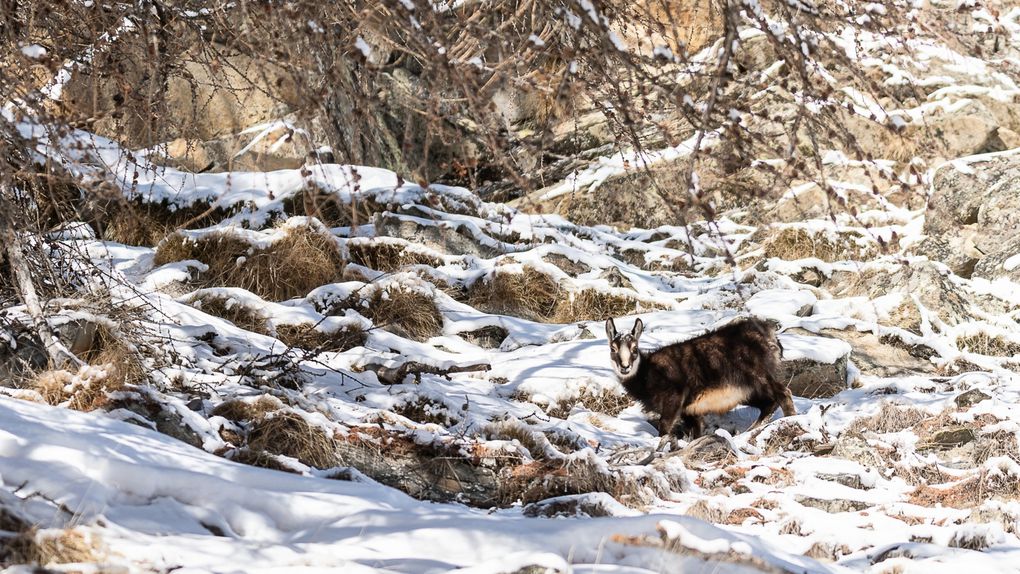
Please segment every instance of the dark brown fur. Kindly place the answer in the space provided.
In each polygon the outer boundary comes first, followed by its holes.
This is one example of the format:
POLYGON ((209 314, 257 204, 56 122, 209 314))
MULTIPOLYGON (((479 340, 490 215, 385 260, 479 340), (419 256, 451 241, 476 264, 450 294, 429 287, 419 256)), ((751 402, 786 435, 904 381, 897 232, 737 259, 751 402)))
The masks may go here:
MULTIPOLYGON (((617 373, 626 391, 647 409, 660 415, 659 430, 662 437, 668 436, 680 421, 684 430, 694 438, 702 435, 704 414, 722 414, 739 404, 756 407, 761 413, 753 428, 769 420, 777 407, 781 407, 785 417, 796 414, 789 390, 779 376, 781 348, 771 324, 753 317, 733 322, 715 331, 684 342, 672 344, 651 352, 641 352, 634 373, 626 374, 617 373)), ((614 367, 620 369, 621 344, 637 351, 637 341, 643 327, 638 319, 632 332, 618 335, 610 319, 607 324, 614 367)))

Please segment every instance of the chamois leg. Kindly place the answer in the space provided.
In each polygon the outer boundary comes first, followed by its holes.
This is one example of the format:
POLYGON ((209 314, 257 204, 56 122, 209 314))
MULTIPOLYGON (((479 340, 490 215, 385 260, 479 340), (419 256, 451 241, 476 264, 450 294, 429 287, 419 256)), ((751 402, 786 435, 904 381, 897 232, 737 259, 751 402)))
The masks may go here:
POLYGON ((699 415, 687 415, 683 417, 682 421, 685 434, 692 440, 699 438, 703 434, 704 428, 704 418, 699 415))
POLYGON ((659 424, 660 442, 659 446, 656 450, 662 447, 664 443, 668 440, 670 445, 670 450, 675 450, 677 446, 677 436, 675 432, 680 415, 679 408, 667 408, 663 413, 660 419, 659 424))
POLYGON ((770 421, 778 405, 773 401, 764 401, 752 406, 754 406, 760 410, 760 416, 747 430, 751 430, 763 425, 770 421))
POLYGON ((784 417, 794 416, 797 414, 796 409, 792 400, 792 395, 788 387, 783 384, 783 393, 780 399, 780 405, 782 409, 784 417))

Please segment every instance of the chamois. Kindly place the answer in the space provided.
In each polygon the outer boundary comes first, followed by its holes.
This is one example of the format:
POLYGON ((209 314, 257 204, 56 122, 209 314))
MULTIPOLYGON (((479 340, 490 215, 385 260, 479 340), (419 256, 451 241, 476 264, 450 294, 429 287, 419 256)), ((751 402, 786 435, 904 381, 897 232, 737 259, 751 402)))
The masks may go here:
POLYGON ((675 443, 672 433, 679 421, 692 439, 700 436, 704 427, 703 414, 723 414, 739 405, 753 406, 761 412, 751 429, 769 420, 777 407, 781 407, 785 417, 796 414, 790 391, 778 375, 781 347, 771 325, 760 319, 751 317, 733 322, 717 330, 683 342, 671 344, 654 351, 639 351, 638 342, 644 325, 639 318, 629 333, 618 334, 612 319, 607 320, 606 328, 614 371, 627 392, 647 409, 660 415, 658 429, 664 443, 668 436, 675 443))

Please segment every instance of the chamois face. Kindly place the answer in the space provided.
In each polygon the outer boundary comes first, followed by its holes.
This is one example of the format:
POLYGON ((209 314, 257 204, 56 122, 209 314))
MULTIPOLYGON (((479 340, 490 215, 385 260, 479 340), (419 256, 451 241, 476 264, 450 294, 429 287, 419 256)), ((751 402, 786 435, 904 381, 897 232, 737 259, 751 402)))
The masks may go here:
POLYGON ((612 365, 620 380, 626 380, 634 376, 637 372, 641 357, 638 348, 638 341, 644 325, 640 319, 637 319, 631 332, 622 334, 617 334, 613 320, 609 319, 606 324, 607 336, 609 340, 612 365))

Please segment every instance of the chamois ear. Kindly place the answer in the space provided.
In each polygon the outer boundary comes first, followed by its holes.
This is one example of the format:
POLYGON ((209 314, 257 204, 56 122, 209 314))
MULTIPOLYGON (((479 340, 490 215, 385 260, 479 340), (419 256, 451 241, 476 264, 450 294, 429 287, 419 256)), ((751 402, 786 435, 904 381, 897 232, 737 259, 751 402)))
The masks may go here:
POLYGON ((636 341, 639 338, 643 330, 643 323, 641 319, 637 319, 634 324, 632 331, 632 335, 636 341))
POLYGON ((608 339, 611 341, 615 340, 617 332, 612 317, 606 321, 606 331, 608 339))

